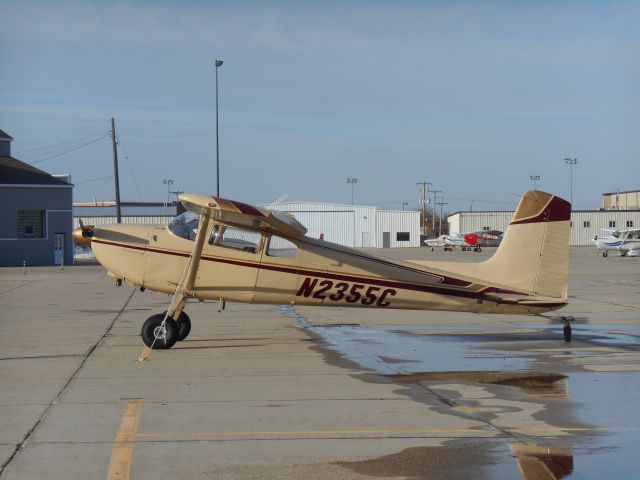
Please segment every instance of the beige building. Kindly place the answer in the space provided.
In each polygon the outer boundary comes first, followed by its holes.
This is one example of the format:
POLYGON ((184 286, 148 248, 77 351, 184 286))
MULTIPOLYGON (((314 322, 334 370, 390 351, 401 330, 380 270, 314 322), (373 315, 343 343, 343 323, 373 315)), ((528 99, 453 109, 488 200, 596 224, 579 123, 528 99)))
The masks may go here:
POLYGON ((640 210, 640 190, 633 191, 627 191, 606 193, 602 194, 603 206, 603 210, 640 210))

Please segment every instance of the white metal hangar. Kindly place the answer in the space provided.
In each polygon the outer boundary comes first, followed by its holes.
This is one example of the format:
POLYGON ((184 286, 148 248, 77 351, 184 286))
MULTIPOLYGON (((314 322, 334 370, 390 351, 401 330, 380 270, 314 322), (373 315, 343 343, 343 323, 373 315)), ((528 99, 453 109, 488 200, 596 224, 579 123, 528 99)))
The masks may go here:
MULTIPOLYGON (((602 228, 620 229, 640 227, 640 210, 573 210, 571 216, 571 232, 570 245, 575 246, 593 245, 592 239, 597 235, 603 235, 602 228)), ((515 211, 465 211, 456 213, 448 217, 449 234, 459 234, 484 230, 498 230, 505 232, 515 211)))
POLYGON ((420 211, 400 211, 382 210, 372 206, 309 202, 300 201, 282 203, 271 205, 264 205, 264 207, 287 212, 291 214, 308 229, 307 236, 318 238, 349 247, 382 247, 386 248, 409 247, 420 247, 420 211))

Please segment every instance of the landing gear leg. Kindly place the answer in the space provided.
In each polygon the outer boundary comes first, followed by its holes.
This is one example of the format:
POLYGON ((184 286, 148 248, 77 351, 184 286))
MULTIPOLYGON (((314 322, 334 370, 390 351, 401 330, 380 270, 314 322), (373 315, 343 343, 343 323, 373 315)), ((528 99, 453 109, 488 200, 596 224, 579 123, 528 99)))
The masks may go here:
POLYGON ((569 316, 563 316, 562 319, 564 323, 563 332, 565 342, 569 342, 571 341, 572 333, 571 321, 575 320, 574 319, 573 317, 569 316))

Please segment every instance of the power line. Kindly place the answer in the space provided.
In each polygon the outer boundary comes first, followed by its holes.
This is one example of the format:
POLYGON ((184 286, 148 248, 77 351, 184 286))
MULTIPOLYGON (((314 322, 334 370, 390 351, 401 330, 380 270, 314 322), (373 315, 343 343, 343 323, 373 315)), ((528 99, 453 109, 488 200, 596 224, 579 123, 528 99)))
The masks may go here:
POLYGON ((108 179, 112 179, 114 175, 111 175, 107 176, 99 177, 82 181, 78 182, 74 182, 74 185, 81 185, 94 182, 103 180, 108 179))
POLYGON ((124 153, 125 158, 127 167, 130 173, 131 179, 132 179, 138 195, 138 200, 141 201, 142 195, 135 175, 132 167, 132 163, 129 159, 127 151, 122 143, 121 136, 117 133, 116 138, 117 145, 120 145, 124 153))
POLYGON ((110 138, 109 134, 102 137, 73 147, 63 151, 48 156, 39 160, 31 162, 26 162, 32 165, 36 164, 50 159, 59 157, 63 155, 79 149, 84 148, 92 144, 104 141, 110 138))
POLYGON ((70 140, 50 145, 28 149, 16 152, 16 155, 20 155, 22 157, 29 157, 41 155, 46 155, 57 150, 69 148, 85 141, 89 139, 94 139, 108 134, 108 132, 103 132, 70 140))

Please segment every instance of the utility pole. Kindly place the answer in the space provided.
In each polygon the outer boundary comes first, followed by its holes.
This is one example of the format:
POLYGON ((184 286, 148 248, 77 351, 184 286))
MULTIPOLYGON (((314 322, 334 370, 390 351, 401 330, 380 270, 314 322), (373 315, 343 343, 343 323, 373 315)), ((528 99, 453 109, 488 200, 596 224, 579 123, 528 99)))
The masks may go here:
POLYGON ((424 181, 422 182, 418 182, 417 184, 421 189, 421 197, 420 202, 422 205, 422 235, 425 236, 427 235, 426 228, 426 208, 428 192, 428 185, 430 185, 433 183, 424 181))
POLYGON ((112 144, 114 167, 115 189, 116 215, 118 224, 122 223, 121 222, 121 212, 119 180, 118 165, 117 146, 115 130, 115 121, 113 117, 111 119, 111 132, 112 144))
POLYGON ((433 232, 435 235, 435 207, 437 199, 437 194, 439 193, 443 193, 443 191, 434 190, 432 191, 433 195, 433 205, 434 205, 432 209, 432 226, 433 232))
POLYGON ((443 212, 442 212, 444 204, 445 205, 449 203, 447 202, 439 202, 436 204, 440 205, 440 209, 439 226, 439 237, 442 233, 442 218, 443 212))

